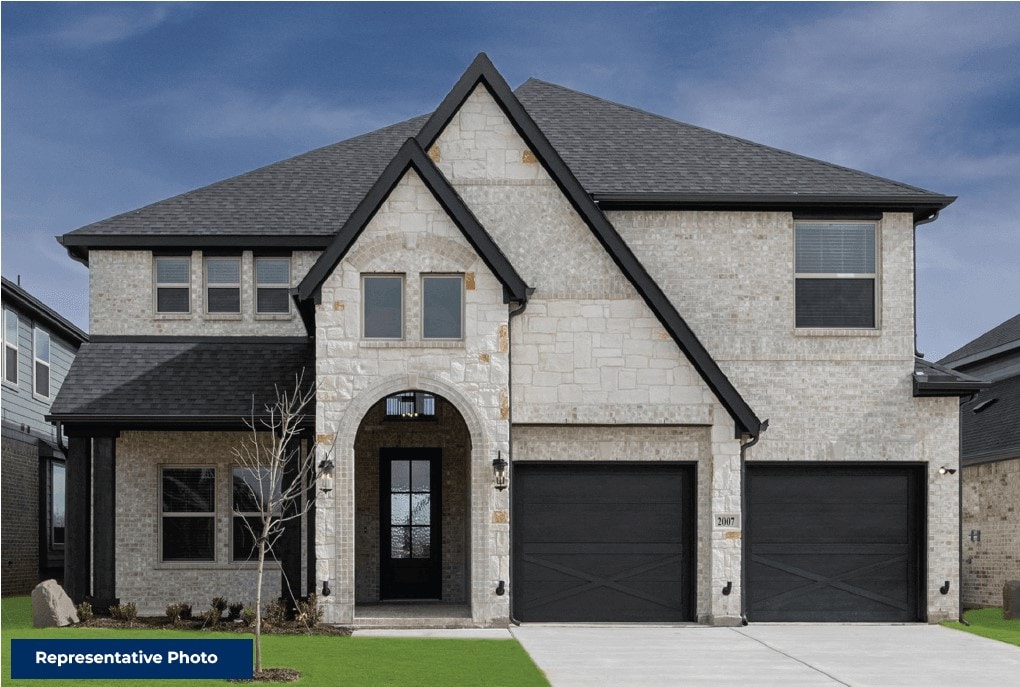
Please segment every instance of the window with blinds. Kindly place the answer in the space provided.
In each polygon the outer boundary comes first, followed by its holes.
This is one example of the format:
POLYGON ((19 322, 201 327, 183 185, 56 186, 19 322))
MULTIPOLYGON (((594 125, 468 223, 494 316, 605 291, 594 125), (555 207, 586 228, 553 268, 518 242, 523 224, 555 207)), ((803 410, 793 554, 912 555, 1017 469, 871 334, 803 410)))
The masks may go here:
POLYGON ((155 257, 155 266, 156 313, 190 313, 190 257, 155 257))
POLYGON ((877 277, 876 224, 860 222, 798 222, 795 226, 795 278, 796 328, 876 328, 877 295, 876 282, 877 277))
POLYGON ((213 314, 237 314, 241 313, 240 300, 241 259, 237 257, 208 257, 205 261, 207 294, 206 299, 207 312, 213 314))
POLYGON ((256 314, 288 314, 290 310, 290 299, 289 292, 291 280, 291 271, 290 258, 284 257, 257 257, 255 260, 256 314))
POLYGON ((166 467, 161 469, 161 561, 215 561, 215 470, 211 467, 166 467))

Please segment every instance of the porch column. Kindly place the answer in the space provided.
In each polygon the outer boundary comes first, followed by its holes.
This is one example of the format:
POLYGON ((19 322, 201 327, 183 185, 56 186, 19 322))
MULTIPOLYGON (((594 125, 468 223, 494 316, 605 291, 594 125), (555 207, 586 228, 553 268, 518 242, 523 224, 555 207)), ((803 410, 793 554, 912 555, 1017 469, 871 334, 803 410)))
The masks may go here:
POLYGON ((77 605, 91 595, 90 575, 91 561, 91 450, 92 438, 88 436, 71 436, 68 440, 68 447, 66 464, 65 551, 64 590, 77 605))
POLYGON ((93 437, 93 477, 94 481, 93 510, 94 533, 93 538, 93 584, 94 608, 103 611, 117 602, 116 595, 116 553, 115 544, 116 522, 115 512, 116 506, 116 438, 112 436, 93 437))

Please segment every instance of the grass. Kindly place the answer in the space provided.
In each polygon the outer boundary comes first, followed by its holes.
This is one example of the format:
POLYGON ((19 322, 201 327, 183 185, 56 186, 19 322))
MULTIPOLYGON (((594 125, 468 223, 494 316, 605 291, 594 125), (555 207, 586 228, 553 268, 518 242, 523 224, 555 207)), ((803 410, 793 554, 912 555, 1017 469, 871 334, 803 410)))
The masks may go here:
POLYGON ((944 626, 968 632, 984 637, 994 639, 1020 647, 1020 620, 1007 620, 1003 618, 1002 608, 984 608, 964 612, 964 618, 971 624, 967 627, 961 623, 949 621, 942 623, 944 626))
MULTIPOLYGON (((405 639, 286 635, 264 635, 263 640, 264 666, 295 668, 303 674, 296 687, 350 685, 388 687, 454 687, 458 685, 489 687, 513 687, 548 686, 547 680, 516 640, 405 639)), ((176 638, 239 638, 238 634, 157 630, 115 630, 71 628, 34 629, 31 623, 31 602, 27 596, 2 599, 2 632, 3 636, 2 681, 4 685, 38 685, 46 687, 78 687, 83 683, 72 680, 10 680, 10 639, 125 638, 171 639, 176 638)), ((89 686, 109 684, 113 687, 181 687, 182 680, 88 680, 89 686)), ((186 680, 187 687, 226 686, 224 680, 186 680)))

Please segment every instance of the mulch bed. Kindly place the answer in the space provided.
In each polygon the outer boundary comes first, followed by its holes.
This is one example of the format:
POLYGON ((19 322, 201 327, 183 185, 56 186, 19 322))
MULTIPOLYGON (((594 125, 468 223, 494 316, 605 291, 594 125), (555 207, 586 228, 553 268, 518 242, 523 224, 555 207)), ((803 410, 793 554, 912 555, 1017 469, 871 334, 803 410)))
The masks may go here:
MULTIPOLYGON (((140 617, 131 622, 100 616, 95 616, 84 622, 80 623, 74 627, 113 629, 132 629, 179 630, 233 632, 241 634, 253 634, 254 628, 242 622, 223 620, 213 626, 201 620, 180 620, 175 624, 165 617, 140 617)), ((350 627, 319 624, 309 627, 301 623, 291 621, 282 625, 262 625, 262 634, 291 635, 349 636, 353 633, 350 627)))
POLYGON ((227 680, 228 682, 241 683, 264 682, 294 682, 300 678, 300 672, 294 669, 282 668, 267 668, 254 675, 252 680, 227 680))

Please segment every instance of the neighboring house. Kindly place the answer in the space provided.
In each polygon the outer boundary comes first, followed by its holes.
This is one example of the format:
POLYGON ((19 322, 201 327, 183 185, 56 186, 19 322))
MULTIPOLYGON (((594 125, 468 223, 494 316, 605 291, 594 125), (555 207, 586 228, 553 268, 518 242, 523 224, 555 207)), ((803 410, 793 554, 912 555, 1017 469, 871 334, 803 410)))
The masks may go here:
POLYGON ((313 369, 318 394, 301 449, 328 452, 335 467, 302 528, 289 528, 271 578, 289 593, 320 592, 328 623, 492 626, 521 621, 697 621, 718 624, 774 620, 936 621, 958 616, 958 481, 940 468, 958 466, 958 400, 981 384, 951 373, 930 374, 914 356, 914 231, 954 198, 701 129, 534 79, 513 91, 482 54, 434 112, 81 228, 60 238, 70 255, 90 266, 91 332, 51 413, 69 435, 67 588, 72 597, 131 601, 150 614, 177 600, 203 605, 213 596, 252 601, 251 541, 244 536, 245 479, 231 458, 244 419, 303 369, 313 369))
POLYGON ((0 546, 1 585, 4 596, 27 594, 42 579, 63 578, 65 535, 64 491, 65 475, 65 458, 60 437, 55 427, 44 419, 79 347, 88 340, 88 335, 16 284, 3 277, 2 282, 3 353, 0 404, 2 411, 2 542, 0 546))
POLYGON ((941 365, 991 382, 991 386, 960 405, 963 505, 963 603, 966 607, 1003 605, 1003 582, 1020 579, 1020 315, 1017 315, 940 360, 941 365))

